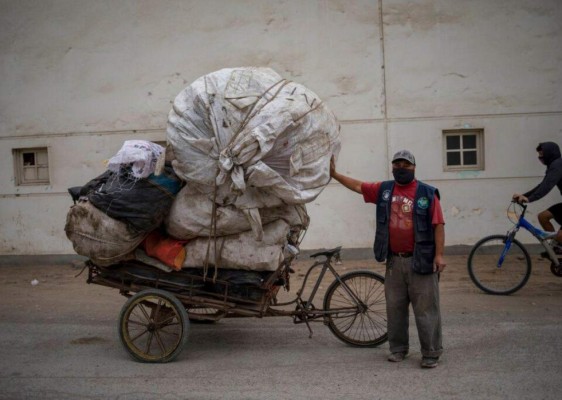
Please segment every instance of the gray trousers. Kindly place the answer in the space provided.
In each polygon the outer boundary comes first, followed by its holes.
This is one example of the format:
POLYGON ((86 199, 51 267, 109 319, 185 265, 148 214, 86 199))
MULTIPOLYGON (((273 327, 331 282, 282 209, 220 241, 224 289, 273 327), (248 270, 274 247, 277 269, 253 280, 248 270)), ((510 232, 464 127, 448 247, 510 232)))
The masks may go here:
POLYGON ((407 352, 409 348, 409 304, 412 303, 420 343, 422 356, 427 357, 439 357, 442 353, 442 343, 441 320, 439 300, 438 274, 419 275, 412 271, 412 257, 404 258, 390 256, 387 265, 385 277, 385 292, 387 312, 388 336, 391 353, 400 352, 407 352))

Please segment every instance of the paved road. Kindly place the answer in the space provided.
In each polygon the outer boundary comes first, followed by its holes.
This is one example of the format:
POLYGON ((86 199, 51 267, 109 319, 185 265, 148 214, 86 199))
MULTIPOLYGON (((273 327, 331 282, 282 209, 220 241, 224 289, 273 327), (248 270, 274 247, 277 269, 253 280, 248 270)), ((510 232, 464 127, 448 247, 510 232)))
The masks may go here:
MULTIPOLYGON (((517 294, 507 297, 495 297, 482 294, 471 285, 465 272, 465 257, 457 256, 449 258, 450 267, 442 280, 442 303, 446 352, 439 367, 433 370, 419 369, 419 347, 414 328, 411 332, 412 355, 400 365, 386 362, 388 344, 375 349, 356 349, 341 343, 322 324, 315 324, 313 338, 309 339, 305 325, 293 325, 289 318, 247 319, 227 319, 213 325, 192 325, 189 344, 175 362, 162 365, 142 364, 131 360, 117 340, 117 316, 125 300, 113 289, 86 284, 84 276, 73 278, 79 269, 69 265, 32 266, 0 266, 0 347, 3 353, 0 362, 0 399, 117 399, 122 400, 145 399, 502 399, 558 399, 562 397, 562 280, 551 275, 546 264, 535 261, 535 271, 528 285, 517 294), (30 283, 34 278, 40 282, 34 286, 30 283)), ((349 261, 339 268, 381 268, 370 261, 349 261)), ((299 263, 293 287, 301 274, 304 263, 299 263)))

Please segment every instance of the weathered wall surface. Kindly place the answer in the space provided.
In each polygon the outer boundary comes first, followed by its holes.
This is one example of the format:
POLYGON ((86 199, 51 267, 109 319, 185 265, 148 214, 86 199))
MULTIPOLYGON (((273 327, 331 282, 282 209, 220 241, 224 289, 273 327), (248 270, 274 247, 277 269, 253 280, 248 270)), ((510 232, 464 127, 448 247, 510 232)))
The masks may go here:
POLYGON ((421 1, 394 0, 383 2, 387 92, 390 118, 433 117, 443 116, 559 112, 562 106, 562 92, 559 88, 562 56, 560 41, 562 33, 562 5, 557 0, 473 1, 428 0, 421 1))
MULTIPOLYGON (((509 226, 505 212, 512 193, 525 191, 535 186, 544 172, 544 166, 537 161, 534 149, 540 141, 552 140, 562 145, 562 53, 559 46, 562 41, 562 3, 555 1, 423 1, 383 1, 387 107, 389 122, 389 148, 394 149, 404 147, 416 150, 418 175, 441 188, 447 224, 447 243, 471 244, 486 234, 506 231, 509 226), (443 172, 441 130, 458 129, 463 127, 484 128, 485 171, 443 172)), ((556 189, 549 197, 531 206, 530 219, 548 205, 561 199, 556 189)))
MULTIPOLYGON (((180 90, 203 74, 225 67, 254 65, 267 66, 315 91, 334 110, 342 125, 342 150, 338 164, 339 171, 364 180, 388 179, 388 154, 405 147, 416 153, 418 177, 440 187, 446 216, 448 244, 472 243, 486 233, 506 231, 505 209, 513 191, 525 191, 537 183, 545 170, 536 160, 534 149, 538 141, 553 140, 562 145, 562 53, 562 4, 555 0, 448 1, 430 0, 327 0, 147 1, 26 0, 0 2, 0 191, 0 254, 44 254, 73 252, 62 230, 70 201, 65 188, 84 183, 104 170, 102 161, 112 156, 126 139, 165 140, 165 123, 171 102, 180 90), (485 171, 459 173, 443 172, 441 130, 468 127, 485 129, 485 171), (47 186, 14 186, 12 148, 49 146, 51 184, 47 186)), ((334 182, 308 207, 313 221, 302 247, 317 248, 342 244, 347 247, 370 247, 374 236, 374 208, 334 182)), ((560 198, 558 193, 532 206, 534 213, 560 198)))
POLYGON ((112 131, 117 130, 163 128, 172 100, 185 86, 206 73, 229 66, 269 66, 287 78, 296 80, 314 90, 335 109, 341 110, 337 115, 342 119, 375 118, 382 116, 380 109, 381 76, 371 70, 380 63, 376 3, 371 1, 269 1, 253 0, 167 1, 145 0, 103 1, 71 0, 2 1, 0 11, 2 26, 2 72, 11 78, 2 80, 2 92, 0 132, 3 137, 35 133, 112 131))

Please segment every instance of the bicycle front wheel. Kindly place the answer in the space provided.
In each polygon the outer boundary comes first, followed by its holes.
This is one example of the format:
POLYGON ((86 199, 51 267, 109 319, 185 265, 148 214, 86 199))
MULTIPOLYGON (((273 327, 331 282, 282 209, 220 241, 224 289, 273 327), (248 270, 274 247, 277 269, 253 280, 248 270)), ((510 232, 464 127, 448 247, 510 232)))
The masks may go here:
POLYGON ((384 277, 370 271, 354 271, 341 276, 341 282, 337 280, 332 283, 326 293, 324 300, 324 309, 327 313, 326 320, 328 327, 337 338, 348 344, 360 347, 375 347, 387 341, 386 303, 384 291, 384 277))
POLYGON ((531 259, 526 249, 519 241, 512 239, 510 248, 506 250, 507 235, 492 235, 482 239, 474 245, 469 255, 468 262, 468 269, 469 275, 474 284, 486 293, 500 295, 508 295, 513 293, 522 288, 527 282, 531 273, 531 259), (500 259, 505 251, 503 262, 500 266, 500 259))

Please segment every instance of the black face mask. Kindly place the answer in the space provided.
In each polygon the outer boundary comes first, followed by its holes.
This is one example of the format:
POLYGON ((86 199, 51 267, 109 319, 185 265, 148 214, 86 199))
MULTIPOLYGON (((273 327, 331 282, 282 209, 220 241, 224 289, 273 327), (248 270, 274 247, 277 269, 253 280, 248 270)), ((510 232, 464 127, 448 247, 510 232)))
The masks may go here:
POLYGON ((400 184, 405 185, 413 181, 415 176, 415 171, 413 170, 408 169, 404 168, 398 168, 392 170, 393 175, 396 182, 400 184))

